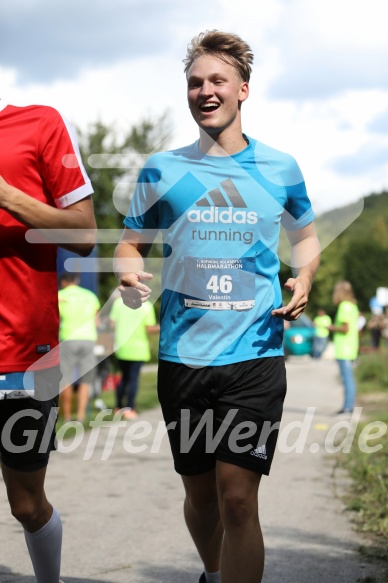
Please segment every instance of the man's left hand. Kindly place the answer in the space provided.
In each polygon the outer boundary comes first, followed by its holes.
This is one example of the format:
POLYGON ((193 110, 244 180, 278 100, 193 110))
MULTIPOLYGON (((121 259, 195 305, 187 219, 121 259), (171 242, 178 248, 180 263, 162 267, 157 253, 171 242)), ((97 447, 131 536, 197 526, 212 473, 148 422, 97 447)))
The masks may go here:
POLYGON ((278 309, 272 310, 271 314, 275 317, 287 320, 297 320, 306 308, 310 287, 305 279, 299 278, 289 278, 285 284, 284 287, 292 293, 292 298, 288 304, 278 309))

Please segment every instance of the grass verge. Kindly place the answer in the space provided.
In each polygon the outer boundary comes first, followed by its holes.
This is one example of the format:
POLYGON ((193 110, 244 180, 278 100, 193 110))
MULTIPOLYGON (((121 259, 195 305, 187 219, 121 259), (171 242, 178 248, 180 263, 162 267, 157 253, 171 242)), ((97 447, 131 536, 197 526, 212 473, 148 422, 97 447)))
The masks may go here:
POLYGON ((359 395, 363 395, 373 393, 388 393, 388 367, 387 363, 388 359, 388 350, 385 349, 380 351, 363 354, 358 359, 356 370, 356 375, 359 395))
MULTIPOLYGON (((156 384, 156 372, 141 372, 139 382, 139 388, 136 400, 136 407, 139 412, 142 412, 148 409, 156 407, 158 403, 156 384)), ((101 397, 107 408, 115 409, 116 403, 116 394, 114 390, 112 391, 106 391, 102 392, 101 397)))
MULTIPOLYGON (((356 368, 356 377, 358 388, 358 394, 357 405, 363 407, 363 422, 359 424, 350 453, 340 456, 339 461, 340 465, 346 469, 353 481, 345 500, 348 509, 352 511, 355 525, 358 530, 369 535, 374 542, 367 554, 372 550, 376 557, 388 562, 388 368, 387 364, 388 352, 384 352, 361 355, 356 368), (374 440, 369 442, 368 446, 378 446, 372 454, 361 450, 358 440, 362 430, 372 422, 378 422, 381 434, 374 440)), ((377 425, 373 431, 379 430, 377 425)))

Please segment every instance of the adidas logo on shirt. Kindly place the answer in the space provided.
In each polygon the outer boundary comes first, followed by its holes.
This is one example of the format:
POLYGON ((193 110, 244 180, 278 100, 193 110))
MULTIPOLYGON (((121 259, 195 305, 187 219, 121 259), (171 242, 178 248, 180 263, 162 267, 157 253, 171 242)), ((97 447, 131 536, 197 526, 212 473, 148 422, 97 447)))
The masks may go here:
POLYGON ((263 446, 259 446, 255 449, 250 452, 250 454, 258 458, 265 459, 267 459, 266 448, 266 447, 264 444, 263 446))
POLYGON ((220 185, 223 189, 230 202, 228 202, 225 196, 218 187, 208 192, 208 196, 211 200, 211 204, 206 196, 199 200, 196 204, 199 209, 193 209, 189 211, 187 216, 189 221, 193 223, 197 223, 201 222, 208 223, 221 223, 228 224, 232 223, 241 224, 255 224, 259 221, 256 211, 236 210, 233 209, 246 209, 247 206, 241 195, 235 186, 231 179, 223 180, 220 185), (199 210, 202 206, 206 210, 199 210))

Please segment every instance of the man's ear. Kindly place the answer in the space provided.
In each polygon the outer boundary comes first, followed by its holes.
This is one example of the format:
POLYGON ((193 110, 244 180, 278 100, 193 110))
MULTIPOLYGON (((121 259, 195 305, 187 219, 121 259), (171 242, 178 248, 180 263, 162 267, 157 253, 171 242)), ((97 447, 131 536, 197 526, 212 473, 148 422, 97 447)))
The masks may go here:
POLYGON ((239 93, 239 101, 242 102, 246 100, 248 98, 249 94, 249 84, 246 82, 242 82, 239 93))

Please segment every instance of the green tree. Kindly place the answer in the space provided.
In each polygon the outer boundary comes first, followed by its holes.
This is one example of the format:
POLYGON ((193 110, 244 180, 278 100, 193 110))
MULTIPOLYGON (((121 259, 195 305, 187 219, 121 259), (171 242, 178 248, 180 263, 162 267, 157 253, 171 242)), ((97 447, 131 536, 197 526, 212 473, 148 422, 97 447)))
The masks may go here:
POLYGON ((372 236, 373 240, 379 244, 383 249, 388 249, 388 219, 380 215, 380 216, 376 217, 372 226, 372 236))
POLYGON ((375 295, 377 287, 381 286, 388 287, 388 272, 387 268, 388 260, 388 251, 373 239, 369 238, 365 239, 350 240, 348 244, 347 249, 343 256, 344 278, 351 282, 354 290, 355 295, 361 310, 366 311, 369 309, 369 299, 375 295))

